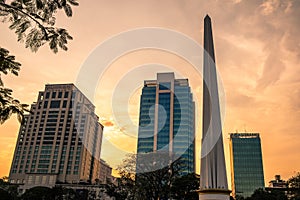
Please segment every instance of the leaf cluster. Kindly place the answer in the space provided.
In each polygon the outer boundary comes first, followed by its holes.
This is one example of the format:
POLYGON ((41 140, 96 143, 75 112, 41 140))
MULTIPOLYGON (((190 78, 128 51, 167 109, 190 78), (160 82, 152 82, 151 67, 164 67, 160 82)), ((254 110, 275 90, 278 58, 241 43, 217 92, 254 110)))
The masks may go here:
MULTIPOLYGON (((281 191, 275 192, 277 191, 272 192, 268 192, 261 188, 256 190, 255 190, 251 197, 248 197, 244 200, 288 200, 285 194, 281 191)), ((239 197, 239 199, 243 200, 243 197, 239 197)))
POLYGON ((288 186, 291 188, 299 188, 300 190, 300 173, 299 171, 296 175, 291 177, 287 182, 288 182, 288 186))
POLYGON ((6 75, 9 73, 11 73, 17 76, 18 76, 18 72, 20 69, 21 64, 15 61, 15 56, 9 55, 9 51, 5 49, 0 47, 0 86, 4 87, 4 84, 1 78, 1 73, 5 75, 6 75))
POLYGON ((293 176, 287 181, 288 185, 289 188, 294 189, 290 192, 291 200, 300 200, 300 172, 297 173, 297 174, 293 176))
POLYGON ((1 74, 7 75, 8 73, 12 73, 12 74, 17 76, 20 69, 21 64, 15 61, 15 57, 11 55, 9 55, 9 51, 5 49, 0 47, 0 124, 2 124, 13 114, 17 114, 17 117, 20 123, 24 121, 24 114, 25 112, 29 112, 27 104, 21 104, 19 100, 13 98, 12 95, 12 90, 8 88, 4 87, 4 84, 1 78, 1 74))
POLYGON ((0 18, 3 20, 1 21, 10 23, 9 28, 15 32, 19 42, 25 42, 25 47, 31 49, 34 53, 44 44, 48 43, 51 50, 55 53, 57 53, 59 48, 65 50, 69 49, 67 47, 68 40, 72 40, 72 38, 69 34, 66 29, 62 28, 55 27, 56 19, 55 15, 59 10, 63 10, 65 12, 66 16, 71 17, 73 13, 72 6, 78 6, 79 4, 77 0, 14 0, 7 3, 6 0, 0 0, 0 18))

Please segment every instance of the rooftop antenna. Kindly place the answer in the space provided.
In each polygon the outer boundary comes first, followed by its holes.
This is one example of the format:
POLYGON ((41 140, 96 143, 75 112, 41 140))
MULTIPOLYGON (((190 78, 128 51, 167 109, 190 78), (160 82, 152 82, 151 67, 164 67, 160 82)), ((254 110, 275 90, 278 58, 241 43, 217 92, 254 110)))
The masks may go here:
POLYGON ((244 123, 244 129, 245 133, 247 133, 246 126, 244 123))

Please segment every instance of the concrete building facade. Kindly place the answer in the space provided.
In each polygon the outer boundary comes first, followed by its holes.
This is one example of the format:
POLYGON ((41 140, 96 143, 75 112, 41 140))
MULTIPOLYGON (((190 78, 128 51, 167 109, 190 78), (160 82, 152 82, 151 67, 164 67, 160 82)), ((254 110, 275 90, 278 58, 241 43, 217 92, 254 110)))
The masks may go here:
POLYGON ((94 183, 100 176, 100 158, 102 138, 103 126, 98 122, 99 118, 95 113, 95 107, 81 91, 72 84, 47 84, 44 91, 39 92, 37 101, 31 105, 31 113, 25 116, 25 121, 20 128, 10 172, 9 177, 11 183, 23 184, 23 188, 26 189, 38 185, 53 186, 57 183, 77 183, 81 182, 94 183))
POLYGON ((100 171, 99 180, 101 184, 105 184, 113 182, 112 171, 112 167, 109 166, 105 161, 101 159, 100 162, 100 171))

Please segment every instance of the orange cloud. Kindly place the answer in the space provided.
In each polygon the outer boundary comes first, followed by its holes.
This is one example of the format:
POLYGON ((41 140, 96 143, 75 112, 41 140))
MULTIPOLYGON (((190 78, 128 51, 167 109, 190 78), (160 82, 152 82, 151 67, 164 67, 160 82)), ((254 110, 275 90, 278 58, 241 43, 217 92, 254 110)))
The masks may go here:
POLYGON ((114 123, 111 121, 102 121, 101 124, 105 127, 109 127, 114 126, 114 123))

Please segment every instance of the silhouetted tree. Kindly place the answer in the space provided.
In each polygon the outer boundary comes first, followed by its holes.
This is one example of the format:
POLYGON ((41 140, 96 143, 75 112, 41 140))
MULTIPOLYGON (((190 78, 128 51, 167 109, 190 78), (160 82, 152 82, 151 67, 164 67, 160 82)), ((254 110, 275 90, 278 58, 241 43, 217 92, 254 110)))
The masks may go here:
POLYGON ((17 99, 15 99, 11 96, 12 94, 12 90, 8 88, 5 88, 3 82, 1 78, 1 73, 7 75, 5 74, 11 73, 18 76, 18 72, 20 69, 21 64, 15 61, 15 57, 9 54, 7 50, 0 47, 0 124, 2 124, 13 114, 17 114, 18 120, 22 123, 23 119, 24 112, 28 111, 27 107, 29 106, 25 104, 21 104, 17 99))
POLYGON ((79 197, 78 195, 73 189, 61 187, 62 186, 56 186, 51 189, 51 193, 49 194, 51 197, 51 199, 56 200, 75 200, 79 199, 79 197))
POLYGON ((192 175, 187 176, 183 179, 182 172, 184 168, 183 162, 179 159, 172 162, 173 158, 169 154, 169 152, 161 152, 159 153, 138 154, 138 155, 133 154, 127 155, 122 164, 118 166, 117 170, 119 171, 120 177, 118 180, 116 185, 112 184, 108 184, 106 192, 109 196, 114 197, 118 200, 129 199, 150 200, 165 199, 169 199, 172 197, 178 199, 192 199, 196 195, 190 190, 198 189, 199 185, 198 180, 192 175), (185 188, 181 188, 183 195, 179 197, 178 193, 175 192, 176 188, 180 187, 180 182, 183 182, 187 184, 185 188))
POLYGON ((121 165, 117 166, 117 170, 120 176, 117 180, 117 184, 109 183, 106 188, 106 192, 109 196, 117 198, 115 199, 117 200, 134 199, 135 189, 135 179, 136 159, 136 155, 134 154, 127 154, 121 165))
POLYGON ((9 192, 1 188, 0 189, 0 199, 3 200, 12 200, 13 198, 9 193, 9 192))
POLYGON ((274 196, 267 192, 263 189, 259 189, 255 190, 253 194, 252 193, 251 197, 246 198, 246 200, 276 200, 276 198, 274 196))
POLYGON ((170 155, 169 152, 152 152, 154 153, 137 154, 136 173, 136 195, 138 199, 146 197, 153 200, 160 199, 169 199, 171 196, 171 188, 176 179, 176 178, 180 177, 183 170, 185 166, 184 166, 183 162, 179 159, 174 158, 175 155, 170 155))
MULTIPOLYGON (((68 40, 72 40, 72 37, 68 34, 67 29, 55 27, 57 10, 63 10, 68 17, 72 17, 72 10, 71 6, 77 6, 78 4, 77 0, 45 0, 47 1, 39 0, 11 0, 13 1, 0 0, 0 18, 2 22, 5 22, 10 24, 9 28, 14 31, 17 36, 19 42, 25 42, 25 47, 31 49, 34 53, 44 44, 48 43, 51 50, 55 53, 57 53, 59 48, 67 51, 67 46, 68 40)), ((22 104, 16 99, 12 97, 12 90, 5 87, 1 77, 1 75, 6 75, 10 73, 17 76, 20 69, 21 64, 15 61, 15 56, 9 54, 8 50, 0 46, 0 125, 2 124, 13 114, 17 114, 19 121, 22 122, 24 113, 29 111, 26 104, 22 104)))
POLYGON ((62 186, 56 186, 52 188, 51 188, 39 186, 38 187, 34 187, 30 189, 26 190, 26 192, 19 198, 22 200, 66 200, 77 200, 82 199, 79 193, 78 195, 73 189, 61 187, 62 186))
POLYGON ((252 193, 251 197, 246 198, 246 200, 288 200, 286 196, 283 192, 279 191, 276 191, 268 192, 263 189, 260 188, 260 189, 255 190, 253 194, 252 193))
MULTIPOLYGON (((1 194, 3 194, 3 196, 7 196, 6 193, 9 194, 10 200, 14 200, 18 199, 18 185, 15 185, 8 182, 8 177, 5 176, 0 179, 0 188, 2 189, 1 194)), ((0 199, 2 199, 2 195, 0 195, 1 198, 0 199)))
POLYGON ((290 197, 291 195, 291 200, 300 200, 300 175, 299 171, 296 175, 291 177, 287 182, 288 183, 288 187, 291 188, 290 197))
POLYGON ((173 199, 188 200, 198 200, 199 198, 198 194, 195 190, 199 189, 200 179, 196 174, 188 174, 181 177, 176 178, 171 188, 171 195, 173 199))
POLYGON ((52 200, 51 192, 51 188, 39 186, 35 187, 34 187, 27 190, 26 191, 21 197, 22 200, 52 200))

